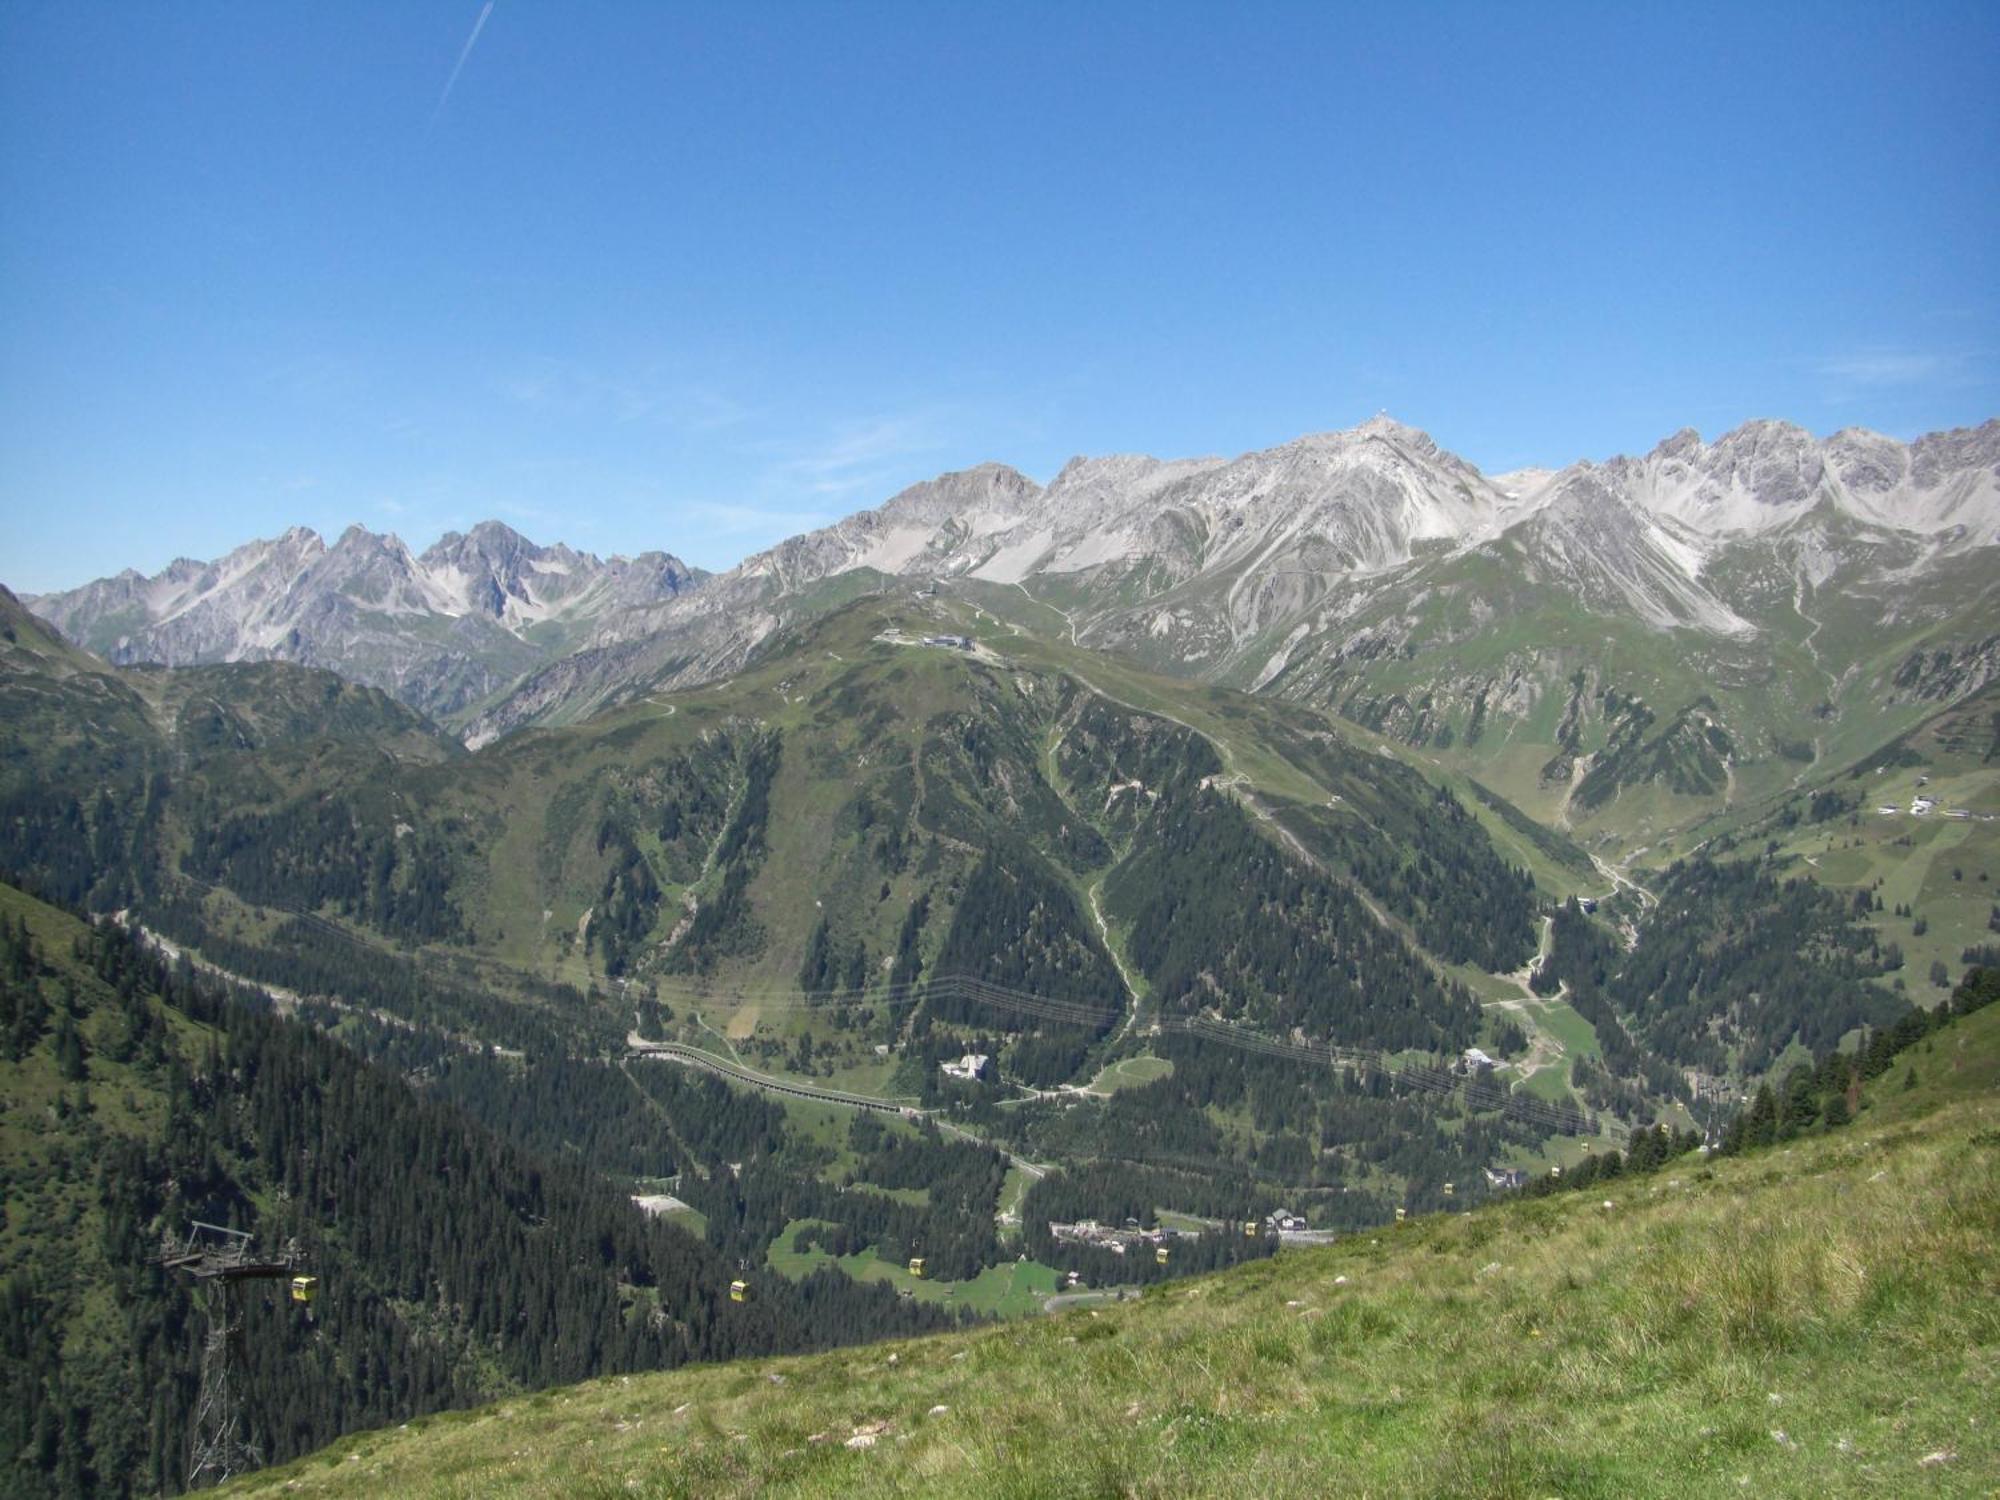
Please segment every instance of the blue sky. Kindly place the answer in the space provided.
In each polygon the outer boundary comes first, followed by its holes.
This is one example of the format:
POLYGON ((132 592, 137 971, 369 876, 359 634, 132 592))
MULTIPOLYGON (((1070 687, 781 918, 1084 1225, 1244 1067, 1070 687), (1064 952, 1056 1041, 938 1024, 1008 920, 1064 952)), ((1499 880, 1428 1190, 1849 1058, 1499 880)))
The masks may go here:
POLYGON ((291 524, 397 530, 415 545, 487 516, 601 552, 665 548, 711 568, 942 470, 998 457, 1044 480, 1075 452, 1237 453, 1389 411, 1490 470, 1645 449, 1683 424, 1713 435, 1757 415, 1910 435, 2000 414, 2000 6, 1979 5, 646 5, 400 0, 393 4, 13 4, 0 22, 0 580, 28 592, 220 550, 291 524))

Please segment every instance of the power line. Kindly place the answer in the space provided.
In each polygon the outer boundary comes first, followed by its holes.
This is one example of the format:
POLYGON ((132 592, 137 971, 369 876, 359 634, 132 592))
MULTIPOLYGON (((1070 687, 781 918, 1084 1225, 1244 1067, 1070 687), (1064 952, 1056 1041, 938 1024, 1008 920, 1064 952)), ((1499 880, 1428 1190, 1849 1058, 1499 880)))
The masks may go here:
MULTIPOLYGON (((1104 1007, 1038 994, 968 974, 957 973, 862 988, 733 988, 725 990, 673 979, 651 981, 655 997, 686 1005, 756 1006, 765 1011, 812 1013, 865 1008, 910 1009, 941 1000, 956 1000, 998 1011, 1093 1031, 1109 1030, 1125 1013, 1124 1007, 1104 1007)), ((1263 1035, 1233 1022, 1199 1015, 1190 1017, 1157 1017, 1153 1025, 1162 1032, 1179 1032, 1205 1042, 1289 1061, 1381 1075, 1411 1089, 1442 1096, 1461 1095, 1469 1107, 1490 1110, 1558 1134, 1594 1134, 1595 1122, 1583 1109, 1562 1106, 1423 1062, 1392 1060, 1381 1051, 1263 1035)), ((384 950, 320 915, 280 904, 251 903, 298 919, 314 931, 380 955, 384 950)), ((422 967, 450 970, 451 958, 421 950, 405 957, 422 967)), ((188 884, 243 899, 231 891, 183 875, 188 884)))

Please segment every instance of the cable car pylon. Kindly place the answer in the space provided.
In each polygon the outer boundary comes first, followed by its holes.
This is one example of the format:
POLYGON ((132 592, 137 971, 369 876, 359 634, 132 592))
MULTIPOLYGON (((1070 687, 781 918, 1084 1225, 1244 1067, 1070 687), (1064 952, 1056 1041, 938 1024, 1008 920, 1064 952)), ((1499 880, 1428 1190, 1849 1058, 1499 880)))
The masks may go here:
POLYGON ((306 1258, 293 1240, 277 1258, 257 1255, 249 1232, 193 1220, 184 1239, 167 1234, 153 1263, 192 1280, 205 1325, 201 1353, 201 1382, 191 1433, 187 1490, 222 1481, 261 1466, 262 1453, 245 1433, 242 1373, 243 1312, 240 1294, 259 1282, 286 1282, 292 1300, 308 1306, 317 1295, 318 1278, 300 1272, 306 1258))

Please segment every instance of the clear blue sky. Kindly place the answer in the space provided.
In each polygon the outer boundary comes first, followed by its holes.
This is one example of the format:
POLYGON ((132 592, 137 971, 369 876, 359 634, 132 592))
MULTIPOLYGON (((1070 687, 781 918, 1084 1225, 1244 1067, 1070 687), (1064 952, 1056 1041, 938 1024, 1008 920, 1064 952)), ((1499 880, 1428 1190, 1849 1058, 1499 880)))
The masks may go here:
POLYGON ((417 546, 488 515, 601 552, 663 547, 710 567, 942 470, 998 457, 1044 480, 1073 452, 1236 453, 1389 411, 1490 470, 1646 449, 1683 424, 1713 435, 1755 415, 1911 435, 2000 413, 2000 5, 1963 5, 727 5, 496 3, 467 55, 481 2, 12 4, 0 12, 0 575, 25 592, 222 549, 291 524, 395 529, 417 546))

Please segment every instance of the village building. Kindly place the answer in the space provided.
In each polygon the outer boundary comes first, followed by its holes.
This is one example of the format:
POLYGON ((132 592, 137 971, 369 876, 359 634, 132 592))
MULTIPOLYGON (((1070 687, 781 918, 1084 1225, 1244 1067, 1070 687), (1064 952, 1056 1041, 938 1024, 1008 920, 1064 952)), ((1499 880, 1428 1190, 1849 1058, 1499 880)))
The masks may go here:
POLYGON ((1087 1219, 1073 1222, 1050 1221, 1048 1226, 1052 1238, 1059 1242, 1085 1245, 1123 1255, 1135 1249, 1156 1248, 1169 1245, 1177 1239, 1193 1237, 1193 1232, 1161 1227, 1147 1230, 1131 1220, 1122 1228, 1087 1219))

